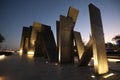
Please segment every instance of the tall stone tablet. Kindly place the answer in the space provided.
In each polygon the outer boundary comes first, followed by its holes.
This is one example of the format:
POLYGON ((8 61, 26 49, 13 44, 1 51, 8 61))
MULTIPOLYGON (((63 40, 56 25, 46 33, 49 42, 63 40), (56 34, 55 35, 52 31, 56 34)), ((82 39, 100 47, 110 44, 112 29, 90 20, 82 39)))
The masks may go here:
POLYGON ((29 47, 29 43, 30 33, 30 29, 32 28, 27 27, 23 27, 21 40, 20 46, 20 50, 21 54, 27 53, 29 47))
POLYGON ((60 18, 60 22, 58 28, 59 26, 58 30, 59 28, 58 39, 59 39, 58 42, 58 49, 59 51, 58 50, 59 54, 59 63, 73 63, 74 62, 73 53, 72 55, 73 49, 73 33, 74 23, 72 18, 70 17, 66 17, 61 15, 60 18))
POLYGON ((41 24, 37 22, 34 22, 32 26, 31 34, 30 39, 30 46, 29 51, 33 51, 34 52, 35 43, 37 35, 38 32, 42 31, 43 28, 41 24))
POLYGON ((72 7, 69 7, 68 13, 67 16, 72 18, 74 23, 76 23, 77 17, 79 13, 80 12, 76 9, 72 7))
POLYGON ((94 64, 95 72, 98 74, 103 74, 108 72, 108 66, 106 53, 105 49, 105 45, 104 36, 102 23, 100 11, 97 7, 92 4, 89 4, 89 10, 90 16, 91 28, 93 43, 93 50, 94 64))
POLYGON ((81 32, 78 32, 74 31, 74 38, 77 49, 78 52, 79 60, 81 60, 81 58, 85 50, 84 43, 83 45, 82 39, 80 33, 81 32))
POLYGON ((35 45, 35 55, 33 56, 41 57, 45 57, 48 61, 53 62, 58 62, 58 55, 56 51, 56 46, 54 36, 52 31, 50 27, 51 26, 43 25, 42 23, 43 29, 43 30, 37 33, 37 35, 35 45))
POLYGON ((73 63, 74 62, 73 49, 73 29, 76 22, 79 11, 76 9, 72 7, 70 7, 68 12, 67 17, 61 15, 60 17, 60 21, 58 21, 56 22, 57 26, 56 24, 57 28, 56 26, 57 32, 57 48, 59 56, 59 63, 73 63))

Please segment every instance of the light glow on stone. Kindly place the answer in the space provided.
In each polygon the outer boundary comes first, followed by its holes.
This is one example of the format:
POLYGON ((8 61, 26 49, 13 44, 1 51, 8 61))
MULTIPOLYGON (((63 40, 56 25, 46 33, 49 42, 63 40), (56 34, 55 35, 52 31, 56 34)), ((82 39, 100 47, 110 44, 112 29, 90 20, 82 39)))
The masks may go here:
POLYGON ((34 55, 30 54, 27 54, 27 57, 31 59, 31 57, 32 59, 34 55))
POLYGON ((32 45, 34 45, 35 41, 36 40, 32 40, 32 45))
POLYGON ((116 74, 112 73, 109 73, 111 74, 104 75, 103 78, 107 78, 116 74))
POLYGON ((27 54, 30 55, 34 55, 34 51, 28 51, 27 54))
POLYGON ((29 58, 33 58, 34 54, 34 51, 28 51, 27 54, 28 59, 29 58))
POLYGON ((0 80, 6 80, 6 78, 2 76, 0 76, 0 80))
POLYGON ((21 55, 23 51, 22 50, 21 48, 19 52, 20 52, 20 53, 21 55))
POLYGON ((58 56, 59 60, 59 64, 61 61, 61 47, 59 45, 59 54, 58 56))

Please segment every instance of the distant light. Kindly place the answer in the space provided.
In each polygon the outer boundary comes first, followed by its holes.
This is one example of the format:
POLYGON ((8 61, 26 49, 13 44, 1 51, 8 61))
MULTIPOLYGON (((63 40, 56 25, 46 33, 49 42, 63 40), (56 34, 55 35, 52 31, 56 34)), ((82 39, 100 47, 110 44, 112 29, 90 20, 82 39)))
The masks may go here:
POLYGON ((0 55, 0 60, 1 60, 5 58, 5 55, 0 55))
POLYGON ((56 66, 59 64, 57 63, 53 64, 56 66))
MULTIPOLYGON (((120 59, 116 59, 108 58, 107 60, 110 62, 119 62, 120 60, 120 59)), ((94 60, 94 58, 90 58, 93 60, 94 60)))
POLYGON ((91 66, 90 62, 88 65, 89 66, 91 66))
POLYGON ((49 61, 46 61, 46 65, 48 62, 49 61))
POLYGON ((95 78, 95 75, 91 75, 92 78, 95 78))
POLYGON ((112 73, 109 73, 111 74, 104 75, 103 78, 107 78, 116 74, 112 73))
POLYGON ((112 59, 108 58, 108 61, 111 62, 119 62, 120 60, 120 59, 112 59))

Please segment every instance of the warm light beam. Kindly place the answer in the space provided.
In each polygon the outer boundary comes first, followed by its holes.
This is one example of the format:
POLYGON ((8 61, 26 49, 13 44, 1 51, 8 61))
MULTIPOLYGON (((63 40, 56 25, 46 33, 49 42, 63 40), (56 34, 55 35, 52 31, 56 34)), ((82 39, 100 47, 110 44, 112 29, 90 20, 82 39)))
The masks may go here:
POLYGON ((28 51, 27 54, 28 59, 29 58, 33 58, 34 54, 34 51, 28 51))
POLYGON ((120 59, 112 59, 108 58, 108 61, 111 62, 120 62, 120 59))
POLYGON ((34 55, 34 51, 28 51, 27 54, 30 55, 34 55))

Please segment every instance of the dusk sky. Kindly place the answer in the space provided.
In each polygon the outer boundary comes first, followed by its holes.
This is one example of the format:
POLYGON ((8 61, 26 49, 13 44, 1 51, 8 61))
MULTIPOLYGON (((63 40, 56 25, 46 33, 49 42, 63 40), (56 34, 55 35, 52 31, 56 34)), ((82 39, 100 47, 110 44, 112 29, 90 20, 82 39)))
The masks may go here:
POLYGON ((77 20, 74 30, 79 31, 81 34, 82 38, 84 42, 88 42, 89 38, 90 33, 91 35, 90 23, 88 7, 89 4, 92 3, 100 9, 101 13, 103 26, 105 39, 105 42, 111 42, 111 39, 116 35, 120 34, 120 0, 0 0, 0 33, 4 36, 6 40, 1 44, 3 48, 6 48, 19 49, 21 38, 23 25, 24 26, 28 27, 34 23, 32 22, 39 22, 48 25, 50 25, 54 33, 55 39, 56 37, 56 20, 59 20, 59 16, 61 15, 65 15, 66 17, 69 7, 70 6, 71 6, 79 10, 79 14, 77 20))

